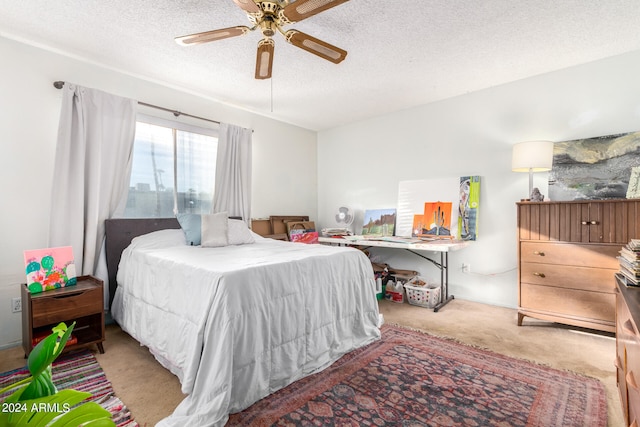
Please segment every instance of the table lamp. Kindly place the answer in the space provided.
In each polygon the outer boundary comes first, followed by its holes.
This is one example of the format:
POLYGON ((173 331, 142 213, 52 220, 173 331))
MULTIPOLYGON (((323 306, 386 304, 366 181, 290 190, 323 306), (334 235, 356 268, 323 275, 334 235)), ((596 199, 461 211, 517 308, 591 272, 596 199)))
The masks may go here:
POLYGON ((517 143, 513 146, 512 157, 512 171, 517 172, 529 172, 529 198, 533 191, 533 173, 548 171, 552 169, 553 153, 553 149, 554 143, 550 141, 529 141, 517 143))

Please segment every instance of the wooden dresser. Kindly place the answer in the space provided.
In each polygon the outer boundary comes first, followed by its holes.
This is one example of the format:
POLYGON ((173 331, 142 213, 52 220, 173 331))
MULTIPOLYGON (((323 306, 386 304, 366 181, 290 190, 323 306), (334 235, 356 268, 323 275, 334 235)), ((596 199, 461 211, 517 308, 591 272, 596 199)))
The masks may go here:
POLYGON ((517 204, 518 214, 518 276, 519 292, 518 325, 522 325, 525 316, 566 324, 611 332, 615 332, 615 275, 619 264, 617 258, 620 248, 632 238, 640 238, 640 199, 627 200, 612 200, 555 202, 522 202, 517 204))
POLYGON ((617 383, 622 405, 623 413, 627 426, 640 426, 640 328, 640 288, 627 287, 619 278, 617 282, 616 323, 616 357, 615 362, 617 373, 617 383))

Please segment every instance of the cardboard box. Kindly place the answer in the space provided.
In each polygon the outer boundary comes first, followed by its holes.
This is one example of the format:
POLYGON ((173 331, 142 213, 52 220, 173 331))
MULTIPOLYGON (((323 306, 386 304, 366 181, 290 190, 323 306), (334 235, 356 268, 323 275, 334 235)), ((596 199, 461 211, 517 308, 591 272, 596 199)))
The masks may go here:
POLYGON ((272 234, 271 229, 271 223, 269 219, 251 219, 251 230, 258 234, 262 236, 266 236, 272 234))

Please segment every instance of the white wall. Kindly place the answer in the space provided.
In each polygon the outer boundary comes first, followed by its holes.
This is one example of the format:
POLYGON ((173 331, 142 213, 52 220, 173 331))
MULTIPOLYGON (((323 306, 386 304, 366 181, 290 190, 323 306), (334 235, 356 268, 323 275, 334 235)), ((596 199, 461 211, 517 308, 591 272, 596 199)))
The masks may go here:
MULTIPOLYGON (((509 84, 326 131, 318 134, 259 116, 201 97, 0 37, 0 106, 1 149, 0 170, 3 204, 0 253, 0 349, 20 342, 20 315, 10 313, 10 298, 19 296, 19 283, 23 282, 22 250, 46 247, 49 225, 50 181, 56 169, 53 163, 61 92, 52 87, 52 81, 62 80, 254 129, 253 216, 300 214, 316 218, 319 226, 332 226, 332 213, 344 203, 359 209, 396 207, 398 183, 405 180, 481 175, 480 239, 469 248, 451 255, 451 293, 457 297, 510 307, 516 307, 516 268, 515 202, 527 195, 527 175, 510 172, 511 145, 522 140, 545 139, 557 141, 640 130, 640 51, 509 84), (471 265, 471 275, 456 271, 463 261, 471 265)), ((378 251, 391 266, 416 269, 435 279, 437 274, 430 264, 414 256, 388 250, 378 251)), ((546 194, 545 175, 540 173, 534 182, 546 194)))
MULTIPOLYGON (((57 80, 67 81, 191 114, 254 129, 253 140, 253 172, 252 217, 263 217, 274 215, 308 215, 314 219, 317 211, 316 132, 275 121, 200 97, 125 74, 0 37, 0 55, 2 62, 0 69, 0 147, 3 154, 0 158, 0 185, 2 189, 2 209, 0 257, 0 349, 16 344, 21 340, 20 314, 11 313, 10 299, 19 296, 19 284, 24 281, 23 250, 47 247, 51 193, 51 179, 56 170, 53 161, 62 92, 54 88, 52 83, 57 80), (291 161, 305 158, 304 162, 291 161)), ((174 115, 146 108, 144 113, 172 119, 174 115)), ((195 121, 200 126, 205 122, 195 121)))
MULTIPOLYGON (((473 175, 481 175, 479 239, 469 248, 450 254, 450 293, 456 297, 509 307, 517 307, 516 256, 516 201, 528 195, 528 174, 511 173, 511 144, 534 139, 561 141, 640 130, 640 52, 628 54, 496 87, 482 91, 321 132, 318 136, 318 221, 321 226, 333 226, 332 216, 338 206, 345 204, 359 209, 396 207, 399 181, 473 175), (471 274, 463 274, 460 268, 463 262, 471 264, 471 274)), ((417 270, 434 280, 439 278, 436 268, 414 255, 392 250, 371 250, 392 266, 417 270)), ((546 174, 536 174, 534 183, 547 195, 546 174)))

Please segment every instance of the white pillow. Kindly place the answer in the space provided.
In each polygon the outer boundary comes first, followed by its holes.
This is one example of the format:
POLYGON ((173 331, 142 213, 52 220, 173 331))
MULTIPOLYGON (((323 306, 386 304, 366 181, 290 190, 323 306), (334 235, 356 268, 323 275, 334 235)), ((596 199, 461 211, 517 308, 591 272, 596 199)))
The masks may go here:
POLYGON ((255 243, 255 240, 251 232, 244 221, 235 219, 228 219, 228 243, 231 245, 239 245, 246 244, 255 243))
POLYGON ((138 236, 132 239, 131 246, 135 246, 136 248, 151 249, 165 248, 169 247, 186 245, 185 234, 179 229, 163 229, 138 236))
POLYGON ((227 212, 221 212, 221 213, 202 215, 201 220, 201 247, 220 247, 229 245, 228 236, 228 217, 227 212))

